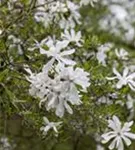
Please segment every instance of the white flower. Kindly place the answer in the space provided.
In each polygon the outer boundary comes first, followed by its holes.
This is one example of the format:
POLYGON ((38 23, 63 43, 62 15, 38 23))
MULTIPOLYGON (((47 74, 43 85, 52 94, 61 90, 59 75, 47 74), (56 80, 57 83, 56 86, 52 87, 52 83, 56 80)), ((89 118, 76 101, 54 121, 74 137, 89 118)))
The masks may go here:
POLYGON ((82 5, 86 5, 91 4, 92 7, 94 7, 94 3, 95 3, 99 0, 81 0, 80 3, 81 7, 82 5))
POLYGON ((67 5, 59 1, 56 1, 53 6, 52 4, 50 8, 51 9, 51 13, 61 13, 59 12, 64 13, 68 11, 68 10, 66 6, 67 5))
POLYGON ((62 29, 66 29, 75 28, 76 24, 73 18, 70 16, 67 20, 65 17, 61 17, 63 18, 59 21, 60 28, 62 29))
POLYGON ((81 102, 79 92, 76 86, 76 84, 82 86, 83 90, 87 90, 85 89, 90 85, 89 80, 87 77, 88 73, 84 72, 82 74, 82 70, 77 71, 78 69, 74 71, 73 68, 74 67, 65 67, 61 64, 60 64, 56 66, 56 69, 58 73, 55 78, 53 84, 51 88, 51 90, 50 94, 47 95, 47 100, 44 101, 44 100, 41 102, 45 102, 46 109, 49 110, 52 108, 54 108, 56 109, 55 114, 60 117, 64 117, 63 116, 66 109, 68 113, 73 114, 73 111, 69 104, 75 105, 79 105, 83 102, 81 102))
POLYGON ((45 27, 47 27, 51 24, 53 16, 52 16, 49 14, 43 11, 39 11, 35 13, 34 17, 37 22, 42 22, 45 27))
POLYGON ((39 129, 44 132, 43 133, 45 136, 49 130, 52 129, 53 129, 56 134, 58 134, 58 132, 57 127, 61 125, 63 123, 61 122, 51 122, 45 117, 43 117, 44 122, 45 126, 44 126, 39 129))
POLYGON ((129 59, 128 58, 128 52, 126 50, 122 49, 121 48, 118 52, 118 49, 115 49, 116 56, 120 59, 125 60, 129 59))
POLYGON ((77 84, 78 85, 82 87, 84 91, 85 90, 86 92, 86 88, 90 86, 89 77, 88 79, 89 74, 90 73, 86 72, 82 69, 78 67, 74 69, 74 68, 73 66, 65 67, 63 66, 65 65, 58 65, 57 68, 59 72, 60 78, 65 79, 67 82, 67 80, 71 83, 77 84))
POLYGON ((110 43, 105 43, 107 44, 102 45, 99 47, 98 48, 98 52, 96 53, 96 57, 99 63, 100 63, 104 66, 106 66, 106 62, 107 54, 106 54, 110 49, 112 46, 110 43))
POLYGON ((128 85, 131 89, 131 90, 135 91, 135 83, 134 79, 135 77, 135 73, 130 73, 132 74, 128 75, 129 73, 129 69, 126 67, 124 70, 122 75, 115 69, 117 68, 113 68, 113 73, 117 76, 111 77, 107 77, 108 80, 112 80, 117 79, 119 80, 116 85, 116 88, 121 89, 123 86, 128 85))
POLYGON ((58 61, 60 64, 60 62, 64 63, 68 65, 74 65, 76 64, 75 61, 71 60, 72 59, 66 58, 66 57, 74 53, 75 51, 75 49, 63 50, 66 48, 67 48, 68 43, 65 41, 56 41, 54 40, 50 37, 46 38, 48 39, 44 39, 39 43, 37 40, 35 45, 36 46, 30 49, 33 50, 37 48, 39 49, 41 54, 44 54, 48 56, 46 57, 50 57, 53 58, 53 59, 58 61), (43 48, 43 46, 47 46, 49 48, 44 49, 46 48, 43 48))
POLYGON ((48 63, 43 67, 42 72, 41 72, 37 74, 35 72, 35 74, 31 72, 31 71, 28 67, 26 68, 25 66, 25 70, 30 74, 29 78, 27 75, 26 78, 30 83, 31 83, 29 91, 30 95, 35 97, 39 97, 40 99, 44 99, 45 96, 50 92, 49 87, 51 87, 53 81, 52 80, 48 75, 48 72, 51 67, 52 64, 50 62, 48 63))
POLYGON ((70 0, 62 1, 53 1, 49 2, 48 0, 46 3, 46 0, 41 0, 43 1, 37 1, 37 3, 36 5, 38 6, 34 15, 35 19, 38 22, 42 22, 46 28, 50 24, 55 23, 59 25, 62 29, 73 27, 74 28, 76 24, 81 24, 80 20, 81 16, 78 10, 79 10, 79 6, 78 5, 74 3, 69 1, 70 0), (69 16, 67 17, 65 17, 65 13, 69 12, 69 16), (65 25, 67 26, 64 26, 65 25))
POLYGON ((62 39, 68 43, 68 44, 72 42, 75 42, 78 47, 81 47, 83 45, 79 42, 83 42, 84 41, 80 38, 83 37, 81 35, 81 31, 80 31, 76 33, 75 34, 75 30, 73 29, 71 29, 70 32, 68 30, 64 30, 64 33, 61 34, 62 39))
POLYGON ((84 72, 82 69, 78 68, 75 70, 73 70, 73 67, 65 67, 61 64, 60 64, 56 66, 56 71, 57 69, 58 74, 55 79, 53 86, 52 84, 52 89, 50 94, 47 95, 47 99, 49 99, 41 102, 43 102, 47 101, 46 104, 46 109, 49 110, 52 108, 54 108, 56 109, 55 114, 60 117, 64 117, 63 116, 66 109, 68 113, 73 114, 73 110, 72 109, 69 105, 70 104, 75 105, 79 105, 83 102, 81 102, 79 92, 76 86, 76 84, 79 85, 86 91, 86 88, 90 85, 89 80, 88 76, 87 78, 88 73, 84 72))
POLYGON ((78 10, 79 10, 79 6, 74 3, 70 1, 67 1, 67 8, 68 8, 70 12, 70 17, 74 20, 76 20, 74 21, 78 24, 81 24, 80 20, 81 16, 78 10))
POLYGON ((79 12, 79 7, 80 9, 79 5, 75 4, 75 3, 68 0, 66 2, 66 4, 68 11, 69 16, 67 17, 66 17, 63 15, 61 15, 59 22, 57 21, 61 29, 66 29, 75 28, 76 24, 81 24, 80 20, 81 16, 79 12))
POLYGON ((110 141, 110 140, 112 141, 110 145, 109 144, 109 149, 112 150, 115 148, 119 150, 124 150, 124 146, 123 141, 127 146, 131 145, 131 140, 129 139, 135 139, 135 134, 134 134, 128 131, 132 130, 131 129, 132 124, 133 126, 133 121, 128 122, 124 123, 123 127, 122 128, 121 123, 118 117, 117 116, 113 116, 112 120, 108 120, 108 126, 112 131, 106 133, 101 136, 103 138, 102 143, 104 143, 104 144, 110 141))
MULTIPOLYGON (((75 105, 79 105, 83 102, 81 102, 79 92, 76 86, 76 84, 81 86, 85 91, 88 86, 90 85, 88 76, 87 78, 88 73, 85 72, 79 68, 78 68, 74 71, 73 69, 67 68, 69 69, 64 68, 64 70, 60 71, 61 68, 57 69, 57 72, 53 78, 50 78, 48 75, 48 71, 52 68, 52 64, 50 61, 43 67, 42 72, 41 72, 37 74, 33 74, 30 69, 25 67, 25 70, 31 75, 28 77, 26 77, 29 82, 31 83, 29 91, 30 95, 40 98, 40 102, 39 104, 40 108, 41 106, 44 102, 44 105, 47 111, 48 111, 51 109, 55 109, 55 114, 61 118, 64 114, 66 109, 68 113, 73 114, 73 111, 69 104, 75 105), (75 73, 75 77, 74 75, 75 73)), ((62 66, 62 64, 58 64, 61 66, 62 66)), ((55 67, 58 68, 58 67, 59 66, 55 67)))
POLYGON ((96 103, 99 104, 104 104, 109 105, 113 104, 113 100, 111 99, 110 99, 109 95, 105 96, 101 96, 100 98, 98 98, 96 103))
POLYGON ((64 86, 63 82, 59 81, 61 80, 54 79, 52 83, 52 86, 49 87, 49 92, 46 97, 42 100, 41 101, 42 104, 44 101, 46 109, 48 112, 51 109, 56 109, 55 114, 60 117, 63 117, 65 111, 65 107, 69 113, 72 114, 72 110, 68 104, 67 101, 66 97, 68 93, 67 94, 68 90, 67 87, 64 86))

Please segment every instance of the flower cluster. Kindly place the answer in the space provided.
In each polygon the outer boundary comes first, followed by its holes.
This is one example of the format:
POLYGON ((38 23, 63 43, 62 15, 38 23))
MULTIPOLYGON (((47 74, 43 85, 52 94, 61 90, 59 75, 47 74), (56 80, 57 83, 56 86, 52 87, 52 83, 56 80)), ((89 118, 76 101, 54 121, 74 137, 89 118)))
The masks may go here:
POLYGON ((37 9, 35 14, 35 18, 37 22, 42 22, 46 28, 47 27, 54 22, 58 24, 62 29, 69 28, 74 28, 77 22, 78 25, 79 24, 81 23, 80 20, 81 17, 79 11, 78 12, 79 6, 80 5, 75 4, 75 3, 68 0, 55 1, 47 0, 38 0, 36 6, 37 4, 37 9))
MULTIPOLYGON (((30 83, 29 94, 34 97, 39 98, 40 102, 39 103, 39 108, 43 107, 47 111, 53 110, 58 117, 62 118, 66 110, 69 114, 73 114, 73 111, 71 105, 78 105, 82 104, 81 98, 82 92, 87 92, 87 89, 90 85, 89 73, 85 71, 81 68, 76 66, 76 62, 71 55, 75 53, 77 48, 82 48, 84 41, 82 37, 81 31, 76 31, 76 25, 81 25, 81 16, 79 11, 80 5, 72 1, 68 0, 60 0, 56 1, 46 0, 37 0, 36 5, 36 10, 34 14, 34 19, 35 17, 36 22, 40 22, 44 25, 45 29, 54 24, 58 26, 61 30, 61 34, 58 40, 55 35, 51 36, 48 36, 43 39, 39 41, 39 40, 35 39, 35 44, 27 49, 32 52, 35 50, 39 50, 40 55, 45 55, 48 61, 47 63, 43 65, 42 71, 38 73, 33 73, 28 65, 23 68, 30 74, 26 78, 30 83)), ((56 126, 60 124, 52 122, 50 123, 45 116, 44 119, 46 126, 40 129, 46 134, 52 127, 57 134, 56 126)), ((90 1, 91 6, 92 4, 97 1, 90 1)), ((80 4, 85 2, 80 1, 80 4)))
POLYGON ((77 105, 81 104, 80 96, 80 90, 86 91, 86 88, 90 85, 88 75, 89 77, 89 73, 85 72, 83 69, 74 66, 76 62, 66 57, 70 55, 76 51, 73 49, 71 49, 63 51, 64 48, 68 49, 68 43, 64 41, 55 41, 54 42, 52 38, 48 38, 44 40, 44 44, 48 45, 49 50, 48 51, 44 49, 43 48, 41 43, 36 45, 39 50, 41 54, 44 54, 50 58, 51 58, 47 64, 43 66, 42 72, 38 73, 39 74, 34 74, 27 68, 26 70, 30 73, 30 77, 27 77, 28 81, 31 83, 30 94, 33 96, 39 97, 41 99, 40 104, 41 105, 44 101, 45 105, 47 111, 51 110, 49 109, 55 108, 55 112, 57 116, 62 117, 63 117, 65 110, 67 110, 70 114, 74 113, 69 105, 70 102, 73 105, 77 105), (53 74, 50 76, 51 72, 53 74), (79 85, 79 88, 76 86, 79 85))

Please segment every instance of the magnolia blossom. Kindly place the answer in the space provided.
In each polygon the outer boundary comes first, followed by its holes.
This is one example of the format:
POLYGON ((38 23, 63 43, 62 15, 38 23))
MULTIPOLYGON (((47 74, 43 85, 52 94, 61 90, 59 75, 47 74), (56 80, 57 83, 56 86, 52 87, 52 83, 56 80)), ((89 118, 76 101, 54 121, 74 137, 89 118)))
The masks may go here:
POLYGON ((123 86, 128 85, 131 89, 132 90, 134 91, 135 89, 135 80, 134 82, 135 77, 135 73, 133 73, 129 74, 129 69, 126 67, 124 70, 122 75, 115 69, 117 68, 113 68, 113 73, 117 76, 111 77, 107 77, 108 80, 112 80, 117 79, 119 80, 116 85, 116 88, 121 89, 123 86))
POLYGON ((45 27, 48 27, 51 23, 53 17, 47 13, 43 11, 37 11, 34 17, 37 23, 38 22, 42 22, 45 27))
POLYGON ((68 101, 67 97, 70 97, 67 95, 69 95, 67 87, 64 83, 59 80, 55 79, 51 79, 48 75, 46 69, 47 67, 45 66, 41 73, 35 74, 28 70, 30 69, 25 69, 26 71, 30 73, 30 77, 27 77, 27 80, 31 83, 29 91, 30 95, 37 97, 41 99, 39 104, 40 108, 41 106, 44 102, 46 110, 49 111, 51 109, 55 109, 55 114, 60 117, 63 117, 65 110, 66 109, 71 115, 73 112, 71 108, 67 102, 68 101))
POLYGON ((106 133, 101 136, 103 138, 102 143, 104 143, 104 144, 110 141, 110 140, 112 141, 110 145, 109 144, 109 149, 112 150, 115 148, 119 150, 124 150, 124 146, 123 141, 127 146, 131 145, 131 140, 129 139, 135 139, 135 134, 134 134, 128 131, 132 130, 131 129, 132 124, 133 126, 133 121, 128 122, 124 123, 123 128, 120 121, 118 117, 117 116, 113 116, 112 120, 108 120, 108 127, 113 131, 110 131, 106 133))
POLYGON ((62 12, 60 13, 64 13, 68 11, 68 10, 65 3, 64 3, 60 1, 53 2, 54 4, 53 5, 51 4, 50 10, 51 8, 51 13, 57 13, 55 12, 59 13, 62 12))
MULTIPOLYGON (((43 103, 45 103, 46 110, 49 111, 51 109, 55 109, 55 114, 60 117, 64 117, 63 116, 65 112, 66 109, 68 113, 73 114, 73 111, 71 107, 70 107, 68 102, 70 102, 73 106, 73 104, 75 105, 79 105, 80 98, 78 101, 78 97, 73 97, 75 98, 73 102, 72 103, 72 99, 68 99, 70 94, 69 91, 68 87, 65 83, 65 82, 60 81, 59 79, 55 78, 53 81, 51 86, 49 87, 48 88, 49 92, 47 94, 44 98, 44 99, 41 100, 40 105, 43 103)), ((46 89, 43 90, 46 91, 46 89)), ((74 90, 73 93, 74 95, 74 90)))
POLYGON ((58 1, 54 1, 38 0, 36 5, 38 6, 34 15, 36 21, 38 22, 42 22, 45 27, 47 27, 51 24, 54 23, 59 25, 60 27, 60 28, 64 29, 65 27, 70 28, 74 28, 76 24, 81 24, 80 20, 81 16, 79 12, 79 5, 76 4, 68 0, 64 1, 65 0, 58 1), (69 14, 68 17, 65 17, 65 15, 68 11, 69 14))
POLYGON ((77 67, 75 70, 73 66, 65 67, 63 66, 65 65, 61 65, 61 64, 56 67, 58 67, 57 70, 60 76, 60 78, 64 79, 64 80, 69 82, 71 84, 76 84, 82 87, 84 91, 85 90, 86 92, 86 88, 90 86, 89 77, 88 79, 89 74, 90 73, 86 72, 82 69, 78 67, 77 67))
POLYGON ((81 16, 79 12, 79 7, 80 9, 79 5, 76 4, 70 1, 67 1, 67 8, 68 8, 70 13, 70 17, 69 17, 71 20, 71 17, 74 22, 74 19, 77 24, 81 24, 80 20, 81 16))
POLYGON ((80 9, 79 5, 76 4, 70 1, 66 1, 67 8, 68 8, 69 15, 70 16, 65 18, 64 14, 62 17, 61 15, 61 18, 58 24, 59 24, 60 28, 63 29, 67 29, 76 28, 74 27, 78 24, 81 24, 81 20, 80 22, 81 16, 79 12, 79 7, 80 9))
POLYGON ((39 107, 40 105, 40 108, 43 103, 47 111, 51 110, 49 109, 53 109, 55 110, 55 114, 60 117, 64 117, 63 116, 66 110, 68 113, 73 114, 73 111, 71 107, 70 108, 70 104, 75 105, 79 105, 82 103, 80 99, 79 90, 77 86, 75 85, 80 85, 78 86, 82 87, 83 91, 86 91, 86 88, 90 85, 88 76, 89 74, 88 73, 83 71, 83 69, 79 68, 73 69, 73 66, 67 67, 63 67, 63 65, 61 64, 57 65, 56 68, 57 73, 55 74, 54 78, 49 77, 48 74, 49 70, 51 69, 53 64, 50 61, 43 67, 42 72, 41 72, 37 74, 32 73, 30 69, 29 68, 25 68, 25 70, 31 75, 28 77, 26 77, 29 82, 31 83, 29 91, 30 95, 40 98, 40 100, 39 107))
POLYGON ((80 38, 83 37, 81 35, 81 31, 80 31, 76 33, 75 34, 75 30, 73 29, 71 29, 70 32, 67 30, 63 31, 65 32, 61 34, 62 39, 69 44, 69 43, 74 42, 75 42, 75 44, 79 47, 81 47, 83 45, 80 43, 84 41, 80 38))
POLYGON ((122 49, 121 48, 118 52, 118 49, 115 49, 116 56, 120 59, 125 60, 129 59, 128 58, 128 52, 126 50, 122 49))
POLYGON ((96 53, 96 57, 99 63, 103 65, 103 66, 107 66, 106 65, 107 54, 106 53, 111 49, 112 45, 109 43, 107 43, 98 47, 98 52, 96 53))
POLYGON ((65 50, 63 49, 67 48, 68 44, 67 41, 56 41, 54 40, 50 37, 47 38, 42 40, 40 43, 37 40, 35 45, 32 49, 31 47, 30 50, 33 50, 37 48, 39 49, 41 54, 44 54, 48 56, 46 57, 50 57, 53 58, 53 59, 58 61, 60 64, 60 62, 64 63, 68 65, 74 65, 76 64, 75 61, 72 60, 67 57, 75 52, 75 49, 71 49, 65 50), (43 48, 43 46, 47 46, 47 48, 43 48))
POLYGON ((69 89, 72 91, 69 91, 67 84, 64 82, 57 82, 53 81, 56 82, 52 85, 51 90, 53 91, 50 91, 45 100, 42 100, 41 103, 45 102, 45 106, 48 111, 51 109, 55 109, 55 114, 61 118, 61 116, 62 118, 65 112, 66 109, 68 113, 73 114, 73 111, 69 104, 76 105, 80 105, 81 103, 81 102, 78 96, 75 92, 77 92, 73 90, 75 89, 69 89))
POLYGON ((36 5, 38 6, 36 10, 36 12, 34 16, 36 21, 38 22, 42 22, 46 28, 47 27, 48 27, 49 24, 52 24, 53 20, 55 22, 59 21, 60 17, 59 13, 61 13, 62 14, 67 12, 68 10, 65 3, 60 1, 53 1, 49 2, 51 1, 41 0, 43 1, 39 0, 38 0, 36 5))
POLYGON ((113 100, 111 99, 110 98, 108 95, 106 96, 102 96, 99 98, 98 98, 96 103, 99 104, 104 104, 109 105, 113 104, 113 100))
POLYGON ((43 117, 44 122, 45 126, 43 126, 39 129, 44 132, 43 133, 45 136, 49 130, 52 129, 53 129, 57 136, 58 132, 57 127, 58 127, 63 123, 61 122, 51 122, 45 117, 43 117))

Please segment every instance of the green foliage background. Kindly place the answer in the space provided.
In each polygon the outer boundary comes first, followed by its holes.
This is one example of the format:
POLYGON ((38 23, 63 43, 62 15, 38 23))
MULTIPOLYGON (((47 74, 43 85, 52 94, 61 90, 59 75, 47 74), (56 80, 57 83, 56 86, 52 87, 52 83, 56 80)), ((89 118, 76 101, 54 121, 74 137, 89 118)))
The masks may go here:
MULTIPOLYGON (((100 2, 96 4, 94 8, 87 6, 81 9, 82 19, 83 25, 76 27, 83 32, 83 39, 85 39, 85 43, 82 48, 78 48, 77 53, 75 53, 73 57, 78 62, 78 66, 82 67, 90 73, 91 79, 91 84, 87 94, 82 96, 83 105, 78 107, 74 106, 74 115, 70 115, 66 114, 62 120, 64 124, 60 131, 59 138, 55 137, 51 131, 45 139, 39 131, 39 130, 42 125, 42 118, 44 114, 54 121, 59 121, 59 118, 56 117, 53 112, 46 112, 38 107, 39 100, 29 96, 28 90, 29 88, 29 84, 25 78, 27 73, 24 69, 24 64, 28 64, 34 72, 40 72, 43 65, 47 62, 47 58, 39 54, 38 50, 34 53, 27 50, 34 43, 34 39, 41 40, 45 37, 56 34, 56 38, 60 36, 60 31, 59 27, 53 24, 46 30, 41 23, 36 23, 33 17, 35 9, 35 0, 33 0, 30 5, 28 0, 21 0, 15 4, 15 8, 11 13, 7 8, 6 2, 3 2, 0 7, 0 27, 3 32, 0 36, 0 136, 7 135, 12 143, 12 138, 17 144, 16 150, 92 150, 96 150, 96 143, 92 136, 97 132, 102 135, 107 124, 105 120, 114 114, 116 114, 122 119, 126 118, 128 114, 126 107, 122 107, 118 105, 111 105, 109 106, 104 104, 100 105, 95 105, 95 101, 100 97, 109 93, 117 92, 112 88, 112 84, 106 81, 105 76, 112 76, 112 62, 117 58, 112 54, 108 63, 108 67, 104 67, 98 63, 95 58, 87 58, 81 54, 84 52, 88 54, 91 52, 97 52, 97 47, 102 44, 109 42, 114 43, 114 52, 115 47, 122 47, 128 49, 131 55, 130 61, 134 63, 135 59, 134 44, 124 42, 120 37, 116 37, 108 32, 100 30, 98 24, 98 20, 107 13, 107 8, 103 7, 100 2), (18 54, 16 47, 9 49, 9 45, 13 42, 8 39, 8 35, 14 35, 23 41, 22 47, 23 51, 22 55, 18 54), (87 24, 84 23, 87 19, 87 24)), ((122 95, 126 95, 130 90, 126 87, 121 90, 117 100, 121 99, 125 101, 122 95)), ((133 143, 131 150, 135 149, 133 143)), ((122 65, 119 61, 120 70, 122 65)), ((135 131, 135 125, 132 130, 135 131)))

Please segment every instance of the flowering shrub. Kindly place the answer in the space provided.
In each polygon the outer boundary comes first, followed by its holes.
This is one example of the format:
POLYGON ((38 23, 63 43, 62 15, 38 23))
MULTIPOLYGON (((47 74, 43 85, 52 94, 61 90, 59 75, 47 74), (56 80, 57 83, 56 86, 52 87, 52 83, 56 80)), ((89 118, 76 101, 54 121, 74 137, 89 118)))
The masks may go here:
MULTIPOLYGON (((51 148, 47 147, 46 149, 52 149, 56 143, 66 141, 66 139, 73 139, 73 149, 78 150, 82 137, 89 137, 89 144, 94 143, 92 149, 95 150, 115 149, 119 150, 132 149, 131 144, 135 137, 134 111, 135 109, 134 104, 135 80, 134 43, 134 18, 133 1, 128 2, 128 6, 126 1, 118 2, 114 0, 109 1, 105 0, 101 1, 95 0, 26 0, 14 0, 4 1, 0 0, 0 5, 0 88, 1 95, 0 98, 0 116, 5 122, 14 115, 18 115, 24 124, 23 125, 29 127, 47 143, 49 142, 54 144, 51 148)), ((6 137, 8 133, 6 123, 0 123, 0 148, 13 149, 17 146, 17 142, 13 148, 11 140, 6 137)))

